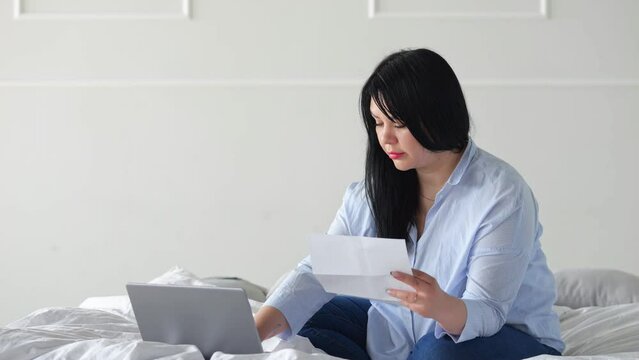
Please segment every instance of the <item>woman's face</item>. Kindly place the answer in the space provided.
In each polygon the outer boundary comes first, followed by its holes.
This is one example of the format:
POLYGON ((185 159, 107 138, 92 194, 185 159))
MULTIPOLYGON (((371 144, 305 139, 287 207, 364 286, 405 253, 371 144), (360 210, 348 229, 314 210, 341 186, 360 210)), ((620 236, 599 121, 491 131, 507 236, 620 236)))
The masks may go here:
POLYGON ((376 123, 376 131, 378 140, 380 145, 384 151, 393 161, 396 168, 402 171, 413 169, 427 168, 438 162, 438 153, 432 152, 422 146, 413 136, 408 128, 398 122, 392 122, 379 108, 375 102, 371 98, 370 109, 371 113, 376 123))

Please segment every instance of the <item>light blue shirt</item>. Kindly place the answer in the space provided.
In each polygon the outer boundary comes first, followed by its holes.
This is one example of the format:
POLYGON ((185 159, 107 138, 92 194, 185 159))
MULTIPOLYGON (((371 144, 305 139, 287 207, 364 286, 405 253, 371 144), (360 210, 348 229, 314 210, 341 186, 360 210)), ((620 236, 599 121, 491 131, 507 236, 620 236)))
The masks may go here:
MULTIPOLYGON (((367 350, 372 359, 406 359, 419 338, 433 331, 437 338, 448 335, 456 342, 491 336, 499 331, 505 323, 531 335, 542 343, 562 352, 565 346, 561 339, 558 316, 552 310, 556 295, 554 277, 549 269, 539 239, 543 230, 538 218, 538 205, 529 187, 513 167, 477 147, 471 140, 452 174, 437 195, 426 217, 424 231, 418 242, 416 226, 410 227, 407 248, 412 267, 432 275, 445 292, 463 300, 467 309, 467 320, 461 335, 450 335, 433 319, 423 317, 402 306, 374 301, 368 311, 367 350)), ((312 273, 310 257, 305 257, 265 303, 280 310, 289 322, 290 329, 279 336, 286 338, 298 332, 308 319, 336 294, 326 293, 312 273)), ((367 201, 363 181, 348 186, 343 199, 343 203, 329 229, 328 234, 376 237, 376 227, 367 201)))

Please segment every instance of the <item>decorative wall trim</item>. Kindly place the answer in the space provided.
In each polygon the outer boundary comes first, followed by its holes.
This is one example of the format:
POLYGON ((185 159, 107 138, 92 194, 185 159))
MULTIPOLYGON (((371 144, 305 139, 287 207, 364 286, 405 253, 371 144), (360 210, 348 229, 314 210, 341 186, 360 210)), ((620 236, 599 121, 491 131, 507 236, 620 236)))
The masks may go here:
POLYGON ((583 78, 522 78, 520 79, 481 79, 461 81, 462 86, 481 87, 634 87, 639 86, 639 78, 630 78, 626 79, 608 78, 595 79, 583 78))
POLYGON ((532 12, 516 12, 502 11, 474 12, 417 12, 379 12, 377 8, 377 0, 368 0, 368 16, 370 19, 383 18, 418 18, 441 19, 549 19, 550 15, 548 9, 548 0, 539 0, 538 11, 532 12))
MULTIPOLYGON (((0 80, 0 87, 361 87, 366 79, 316 79, 312 78, 298 79, 264 79, 229 79, 225 80, 207 79, 198 80, 190 79, 159 79, 155 80, 133 79, 110 79, 52 80, 0 80)), ((619 79, 612 78, 604 79, 583 79, 541 78, 537 79, 527 78, 519 79, 471 79, 461 82, 463 87, 639 87, 639 78, 619 79)))
POLYGON ((192 13, 191 0, 180 0, 180 11, 175 13, 155 13, 151 12, 147 13, 125 13, 62 13, 34 13, 24 12, 23 0, 14 0, 14 19, 19 20, 115 20, 127 19, 136 20, 148 20, 191 19, 192 13))

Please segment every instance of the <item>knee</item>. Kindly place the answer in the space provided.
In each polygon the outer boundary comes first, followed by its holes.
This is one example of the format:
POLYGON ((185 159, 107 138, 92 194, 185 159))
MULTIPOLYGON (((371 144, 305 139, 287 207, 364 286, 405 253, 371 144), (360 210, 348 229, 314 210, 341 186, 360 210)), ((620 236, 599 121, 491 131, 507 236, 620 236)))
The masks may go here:
POLYGON ((331 329, 333 324, 336 320, 336 316, 335 311, 336 306, 333 300, 325 304, 303 325, 302 330, 304 330, 309 328, 326 329, 326 328, 331 329))
POLYGON ((345 321, 350 323, 354 321, 366 322, 367 317, 367 311, 370 306, 370 302, 363 302, 360 300, 353 300, 353 298, 342 296, 337 296, 325 304, 308 320, 304 326, 333 329, 336 325, 336 324, 345 321))
POLYGON ((301 329, 308 328, 324 328, 328 326, 330 327, 331 321, 334 317, 334 314, 331 312, 330 307, 333 304, 327 303, 314 314, 307 321, 301 329))

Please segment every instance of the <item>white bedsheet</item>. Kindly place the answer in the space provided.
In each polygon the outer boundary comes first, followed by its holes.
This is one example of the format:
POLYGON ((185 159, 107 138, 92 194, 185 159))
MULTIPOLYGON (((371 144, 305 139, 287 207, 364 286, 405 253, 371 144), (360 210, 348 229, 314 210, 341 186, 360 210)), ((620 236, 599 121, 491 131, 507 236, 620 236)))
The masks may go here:
MULTIPOLYGON (((58 359, 79 360, 98 359, 111 360, 140 360, 153 359, 176 360, 205 360, 197 348, 191 345, 171 345, 153 342, 143 342, 134 319, 121 314, 126 311, 115 310, 114 305, 122 303, 119 297, 110 297, 104 300, 116 301, 105 310, 80 308, 47 308, 38 310, 19 320, 15 321, 0 329, 0 360, 15 360, 29 359, 48 360, 58 359)), ((297 336, 289 341, 282 341, 276 337, 263 343, 264 349, 271 354, 249 355, 234 355, 219 353, 214 354, 211 359, 338 359, 325 354, 321 350, 314 348, 306 338, 297 336)))
POLYGON ((144 360, 149 359, 167 359, 204 360, 197 347, 190 345, 170 345, 158 343, 142 342, 136 323, 122 316, 99 310, 75 308, 46 308, 37 311, 0 329, 0 359, 12 360, 29 359, 51 360, 56 359, 103 359, 107 360, 126 359, 144 360))
MULTIPOLYGON (((152 342, 142 342, 134 319, 126 315, 126 297, 110 297, 101 300, 105 310, 80 308, 47 308, 36 311, 0 330, 0 359, 37 359, 42 360, 65 359, 73 360, 102 359, 108 360, 125 359, 135 360, 150 359, 165 359, 204 360, 195 346, 181 345, 170 345, 152 342)), ((576 309, 561 309, 562 329, 567 346, 566 353, 569 359, 597 360, 610 359, 639 359, 639 303, 613 306, 576 309)), ((218 360, 296 359, 301 360, 336 359, 313 347, 308 340, 302 337, 295 337, 290 341, 281 341, 277 337, 263 343, 265 349, 271 353, 251 355, 239 355, 219 353, 214 354, 211 359, 218 360)), ((539 356, 531 359, 539 360, 560 358, 553 356, 539 356)), ((96 305, 96 298, 88 302, 96 305)))
MULTIPOLYGON (((119 359, 136 360, 151 359, 178 360, 204 360, 195 346, 185 345, 172 345, 142 341, 127 296, 88 298, 77 308, 47 308, 38 310, 0 329, 0 360, 20 360, 27 359, 50 360, 58 359, 79 360, 97 359, 114 360, 119 359)), ((573 309, 556 306, 561 322, 562 335, 567 347, 562 358, 588 360, 639 359, 639 303, 631 304, 573 309)), ((280 360, 322 360, 337 359, 317 349, 305 338, 297 336, 288 341, 282 341, 278 337, 263 342, 264 349, 269 353, 250 355, 215 353, 211 360, 255 360, 259 359, 280 360)), ((197 285, 199 280, 184 278, 192 275, 176 267, 161 277, 163 283, 190 283, 197 285)), ((560 359, 554 356, 538 356, 530 359, 541 360, 560 359)), ((250 301, 253 312, 257 311, 262 303, 250 301)))

